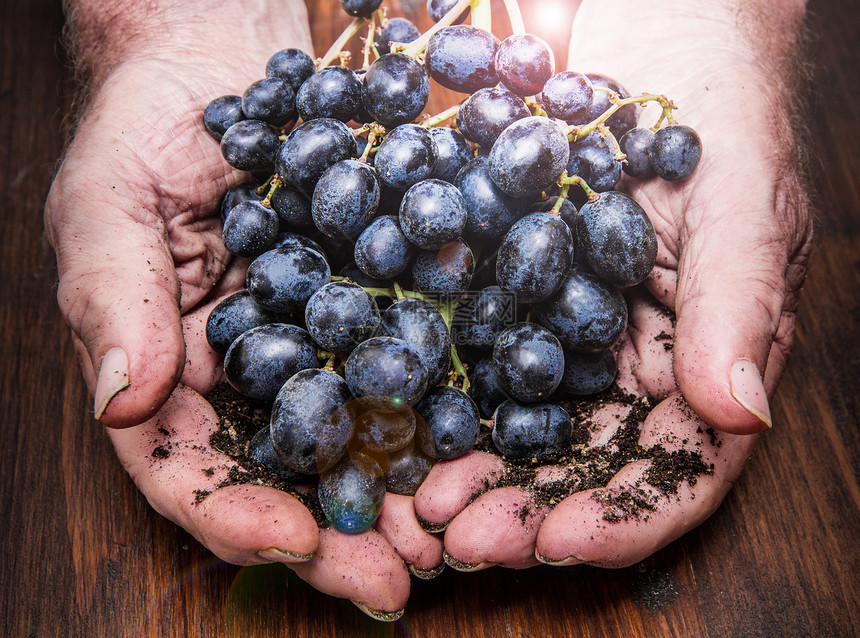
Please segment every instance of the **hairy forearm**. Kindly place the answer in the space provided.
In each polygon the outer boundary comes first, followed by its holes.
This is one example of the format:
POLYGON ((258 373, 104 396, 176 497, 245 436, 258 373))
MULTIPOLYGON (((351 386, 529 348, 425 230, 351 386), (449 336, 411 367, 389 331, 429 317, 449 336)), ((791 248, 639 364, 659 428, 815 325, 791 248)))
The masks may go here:
POLYGON ((216 66, 234 56, 265 61, 266 57, 280 48, 291 46, 312 52, 304 1, 300 0, 209 0, 203 1, 173 0, 119 0, 111 3, 98 0, 63 0, 67 21, 67 41, 81 77, 89 84, 98 86, 120 65, 133 60, 181 58, 185 61, 216 66))

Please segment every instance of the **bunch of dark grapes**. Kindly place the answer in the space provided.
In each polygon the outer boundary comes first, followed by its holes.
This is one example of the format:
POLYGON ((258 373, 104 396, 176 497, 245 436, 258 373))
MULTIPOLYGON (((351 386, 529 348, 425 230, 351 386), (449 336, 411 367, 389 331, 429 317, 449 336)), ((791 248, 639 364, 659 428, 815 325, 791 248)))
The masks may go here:
POLYGON ((245 289, 222 301, 210 315, 206 333, 212 348, 223 355, 227 380, 250 399, 271 402, 271 423, 252 440, 250 454, 283 479, 318 482, 319 499, 331 525, 353 534, 373 526, 385 493, 414 494, 436 460, 454 459, 475 447, 483 417, 498 451, 504 456, 550 462, 571 448, 571 418, 558 403, 566 398, 596 394, 613 384, 617 370, 612 350, 627 326, 627 305, 620 290, 643 282, 655 264, 657 240, 648 216, 632 197, 614 188, 623 174, 677 181, 692 175, 702 147, 695 130, 674 122, 671 102, 657 94, 633 98, 611 77, 556 70, 550 47, 534 34, 518 33, 504 40, 465 21, 468 3, 430 0, 428 7, 438 25, 423 37, 411 22, 379 13, 380 0, 340 0, 359 26, 369 22, 365 69, 327 64, 338 52, 318 62, 295 48, 276 52, 265 67, 266 77, 250 85, 242 96, 218 96, 206 107, 203 120, 229 164, 253 177, 228 191, 222 202, 223 240, 231 254, 251 259, 245 289), (421 122, 432 81, 467 95, 462 104, 421 122), (664 110, 653 128, 637 127, 637 102, 657 101, 664 110))

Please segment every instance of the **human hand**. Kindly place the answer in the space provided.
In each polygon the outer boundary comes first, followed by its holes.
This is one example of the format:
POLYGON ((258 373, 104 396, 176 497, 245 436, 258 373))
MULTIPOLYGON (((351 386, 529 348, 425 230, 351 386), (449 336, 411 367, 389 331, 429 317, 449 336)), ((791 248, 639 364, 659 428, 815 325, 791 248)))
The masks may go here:
POLYGON ((303 2, 270 5, 264 1, 207 6, 203 16, 186 3, 160 3, 159 9, 143 8, 137 3, 107 5, 80 0, 69 17, 80 38, 80 54, 93 79, 87 106, 46 202, 46 233, 57 254, 60 307, 72 331, 88 387, 95 397, 95 416, 107 427, 120 460, 155 510, 188 530, 222 559, 239 564, 284 561, 312 585, 332 595, 350 598, 369 613, 383 616, 402 609, 409 594, 409 577, 403 559, 424 570, 441 565, 441 543, 407 521, 403 512, 412 513, 411 500, 389 496, 378 529, 352 538, 329 530, 320 532, 310 512, 293 496, 257 485, 218 487, 234 463, 209 447, 209 437, 218 420, 204 396, 223 376, 216 356, 205 341, 204 321, 217 300, 243 286, 246 262, 231 259, 223 245, 217 204, 227 188, 248 178, 225 164, 218 146, 201 125, 205 104, 218 95, 239 94, 262 75, 267 57, 288 45, 311 51, 303 2), (402 559, 387 538, 401 547, 402 559))
MULTIPOLYGON (((699 455, 714 471, 677 485, 677 494, 663 494, 647 481, 655 462, 640 460, 624 466, 603 491, 570 485, 569 496, 553 507, 539 498, 542 490, 503 485, 512 472, 499 458, 480 452, 437 465, 415 498, 418 517, 437 529, 445 528, 446 562, 469 571, 495 565, 524 568, 540 561, 552 564, 584 563, 620 567, 639 561, 704 520, 716 509, 743 467, 757 433, 771 424, 767 399, 783 371, 791 345, 796 304, 810 248, 811 226, 793 131, 795 69, 791 63, 803 15, 802 8, 768 7, 766 2, 737 4, 734 9, 678 3, 598 3, 585 1, 576 15, 568 66, 582 72, 595 71, 617 79, 634 95, 647 91, 662 91, 679 106, 678 120, 696 129, 703 140, 703 156, 696 173, 684 183, 625 180, 624 187, 646 210, 658 234, 657 266, 647 281, 629 293, 630 330, 618 348, 619 384, 626 391, 660 401, 643 424, 638 443, 645 448, 658 443, 668 452, 683 450, 699 455), (678 321, 673 327, 654 301, 674 310, 678 321), (665 349, 661 334, 675 334, 671 351, 665 349), (634 516, 619 504, 638 501, 634 516), (708 424, 721 431, 708 434, 708 424)), ((605 445, 619 428, 630 407, 612 404, 591 415, 590 445, 605 445)), ((566 476, 568 468, 543 467, 537 471, 537 485, 566 476)), ((647 111, 639 116, 641 127, 657 121, 647 111)))

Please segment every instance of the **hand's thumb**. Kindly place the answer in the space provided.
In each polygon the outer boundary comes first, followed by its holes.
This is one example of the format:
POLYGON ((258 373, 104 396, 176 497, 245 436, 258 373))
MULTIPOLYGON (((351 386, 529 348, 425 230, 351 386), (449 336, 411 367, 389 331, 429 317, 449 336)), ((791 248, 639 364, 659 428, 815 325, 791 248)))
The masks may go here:
MULTIPOLYGON (((120 187, 102 186, 108 193, 76 188, 69 183, 75 179, 67 169, 61 169, 46 203, 46 233, 57 254, 59 278, 58 299, 61 310, 74 335, 84 374, 94 399, 95 417, 109 427, 125 427, 138 424, 153 416, 168 397, 181 375, 185 360, 179 305, 179 286, 160 219, 141 203, 142 197, 123 199, 120 187)), ((123 184, 122 191, 130 192, 131 188, 123 184)))
POLYGON ((774 219, 772 204, 758 211, 739 207, 722 216, 702 216, 719 224, 719 228, 711 227, 704 221, 689 232, 682 251, 676 299, 677 321, 674 350, 674 369, 679 388, 692 408, 702 419, 723 431, 739 434, 758 432, 772 425, 768 398, 785 362, 787 344, 773 341, 782 324, 793 322, 793 308, 788 308, 786 279, 792 241, 774 219))

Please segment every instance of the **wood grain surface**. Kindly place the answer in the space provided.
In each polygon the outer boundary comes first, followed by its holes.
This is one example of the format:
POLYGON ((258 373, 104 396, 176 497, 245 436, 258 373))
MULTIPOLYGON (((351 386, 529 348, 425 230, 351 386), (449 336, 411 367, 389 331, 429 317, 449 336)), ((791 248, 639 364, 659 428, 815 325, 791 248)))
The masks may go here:
MULTIPOLYGON (((280 565, 242 568, 222 563, 184 531, 153 512, 116 460, 107 438, 94 417, 71 342, 57 308, 55 259, 42 234, 42 207, 63 142, 61 127, 70 110, 72 85, 59 42, 63 19, 57 0, 1 1, 0 11, 0 155, 0 406, 0 636, 31 637, 54 636, 403 636, 850 636, 860 634, 860 327, 860 5, 854 0, 811 0, 817 37, 813 40, 812 151, 815 158, 816 242, 798 321, 796 351, 772 405, 774 426, 760 441, 739 482, 712 519, 642 563, 624 570, 540 567, 518 572, 495 568, 470 575, 447 570, 434 581, 415 581, 405 616, 393 625, 374 622, 349 603, 317 593, 280 565)), ((336 1, 308 2, 317 43, 328 44, 346 21, 336 1)), ((426 21, 422 1, 401 2, 402 15, 426 21)))

